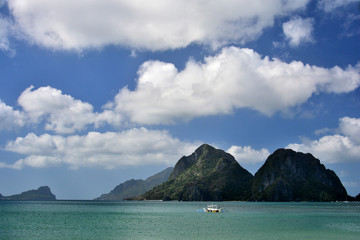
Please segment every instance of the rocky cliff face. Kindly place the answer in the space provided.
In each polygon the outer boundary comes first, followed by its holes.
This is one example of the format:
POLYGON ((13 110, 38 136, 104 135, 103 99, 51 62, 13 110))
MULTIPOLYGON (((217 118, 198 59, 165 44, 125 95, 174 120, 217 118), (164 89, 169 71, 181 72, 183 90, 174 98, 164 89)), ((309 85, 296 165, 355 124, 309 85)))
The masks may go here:
POLYGON ((142 196, 143 199, 158 199, 173 200, 196 201, 211 201, 234 200, 245 200, 249 198, 251 193, 251 187, 252 175, 246 170, 240 166, 233 156, 227 153, 222 150, 216 149, 209 145, 205 144, 197 149, 194 153, 189 156, 181 158, 177 163, 168 181, 163 184, 156 187, 142 196))
POLYGON ((48 186, 43 186, 41 187, 40 187, 36 190, 32 190, 24 192, 20 194, 9 196, 6 197, 2 196, 1 200, 8 200, 27 201, 51 201, 56 200, 56 196, 53 194, 48 186))
POLYGON ((359 201, 360 203, 360 194, 359 194, 355 197, 354 201, 359 201))
MULTIPOLYGON (((219 149, 216 149, 210 145, 204 144, 197 149, 189 156, 182 157, 176 164, 167 181, 162 184, 155 187, 136 199, 161 200, 206 201, 244 200, 261 201, 342 201, 347 199, 347 193, 341 182, 334 172, 325 168, 320 161, 311 155, 293 151, 288 149, 279 149, 269 156, 264 164, 253 177, 249 172, 240 166, 233 156, 219 149)), ((101 200, 115 200, 114 196, 120 196, 119 193, 130 192, 126 197, 139 196, 139 192, 134 193, 133 189, 142 189, 141 192, 146 188, 145 180, 130 180, 118 186, 111 192, 107 195, 103 195, 101 200)), ((146 181, 153 182, 153 177, 149 177, 146 181)), ((125 198, 122 194, 118 200, 125 198)))
POLYGON ((345 189, 336 174, 332 171, 325 168, 320 161, 311 155, 293 151, 289 149, 278 149, 271 155, 267 159, 265 163, 254 176, 252 190, 252 200, 261 201, 338 201, 346 200, 347 194, 345 189))
POLYGON ((94 200, 107 201, 119 201, 123 200, 127 198, 135 197, 145 193, 145 192, 150 190, 154 187, 166 181, 169 177, 173 169, 174 168, 170 167, 144 180, 139 179, 137 180, 132 179, 120 184, 113 189, 110 193, 104 194, 94 200))

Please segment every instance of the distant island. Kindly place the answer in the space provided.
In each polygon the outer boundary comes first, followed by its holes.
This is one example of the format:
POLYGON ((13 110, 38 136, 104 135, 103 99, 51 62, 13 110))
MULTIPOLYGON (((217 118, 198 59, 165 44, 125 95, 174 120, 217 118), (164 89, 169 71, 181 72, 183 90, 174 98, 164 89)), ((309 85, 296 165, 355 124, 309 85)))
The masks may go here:
MULTIPOLYGON (((277 202, 300 201, 316 201, 320 202, 341 201, 360 201, 360 193, 355 197, 349 196, 335 172, 326 168, 319 160, 309 153, 296 152, 290 149, 278 149, 268 157, 262 167, 253 175, 241 166, 232 155, 220 149, 215 148, 207 144, 203 144, 190 155, 180 158, 174 168, 170 167, 144 180, 140 179, 131 179, 116 186, 113 190, 94 199, 98 201, 149 200, 202 201, 268 201, 277 202)), ((56 197, 47 185, 36 189, 10 196, 4 196, 0 194, 0 201, 12 200, 25 201, 55 201, 56 197)))
POLYGON ((333 171, 326 169, 324 165, 317 159, 310 154, 306 154, 287 149, 279 149, 269 156, 263 165, 254 176, 240 166, 233 156, 220 149, 216 149, 210 145, 204 144, 197 149, 192 155, 180 159, 175 166, 170 178, 165 182, 137 198, 139 200, 168 200, 191 201, 227 201, 231 200, 254 201, 344 201, 348 199, 346 190, 339 179, 333 171))
POLYGON ((168 169, 145 180, 129 180, 119 185, 109 193, 103 195, 95 200, 167 200, 190 201, 271 201, 275 202, 282 201, 360 201, 360 194, 355 197, 348 196, 346 190, 334 171, 328 169, 317 159, 309 153, 305 154, 288 149, 278 149, 268 157, 263 165, 254 176, 241 166, 232 155, 220 149, 215 148, 207 144, 203 144, 190 155, 180 158, 173 169, 168 169), (153 188, 144 191, 146 182, 153 177, 159 175, 163 177, 159 182, 153 184, 153 188))
POLYGON ((139 199, 154 200, 168 200, 191 201, 215 201, 246 200, 250 199, 251 195, 252 174, 240 166, 233 156, 221 150, 216 149, 209 145, 205 144, 200 147, 192 154, 186 157, 182 157, 176 164, 172 173, 168 181, 156 187, 139 197, 139 199))
POLYGON ((306 154, 288 149, 278 149, 268 157, 263 166, 258 170, 253 179, 251 200, 258 201, 345 201, 348 197, 346 190, 337 176, 334 171, 328 169, 317 159, 309 153, 306 154))
POLYGON ((104 194, 99 197, 94 199, 98 201, 119 201, 130 198, 136 196, 142 195, 156 186, 161 184, 166 181, 169 177, 173 169, 174 168, 170 167, 150 177, 145 180, 139 179, 132 179, 120 184, 114 188, 110 193, 104 194))
POLYGON ((0 193, 0 200, 4 201, 8 200, 19 201, 52 201, 56 200, 56 196, 53 194, 48 186, 43 186, 41 187, 40 187, 36 190, 31 190, 14 195, 8 196, 2 196, 0 193))

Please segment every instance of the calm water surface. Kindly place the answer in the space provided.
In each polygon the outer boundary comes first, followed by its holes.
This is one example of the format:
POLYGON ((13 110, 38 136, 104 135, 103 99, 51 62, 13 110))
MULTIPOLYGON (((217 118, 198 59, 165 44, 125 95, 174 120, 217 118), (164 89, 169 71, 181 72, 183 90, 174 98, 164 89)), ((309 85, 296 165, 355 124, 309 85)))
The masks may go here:
POLYGON ((54 202, 0 202, 0 240, 15 239, 33 240, 66 239, 97 239, 208 239, 239 239, 248 240, 257 239, 261 240, 274 239, 279 240, 283 239, 290 240, 332 239, 343 240, 360 239, 360 203, 260 203, 238 202, 222 202, 218 203, 227 212, 219 213, 205 213, 196 211, 205 207, 207 203, 201 202, 127 202, 109 203, 78 201, 58 201, 54 202))

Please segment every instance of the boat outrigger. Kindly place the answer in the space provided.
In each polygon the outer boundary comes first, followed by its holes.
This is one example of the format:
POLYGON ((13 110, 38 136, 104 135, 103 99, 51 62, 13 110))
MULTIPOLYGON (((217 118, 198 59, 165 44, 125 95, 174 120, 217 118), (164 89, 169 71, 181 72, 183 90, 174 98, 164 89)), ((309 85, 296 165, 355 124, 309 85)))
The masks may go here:
POLYGON ((221 209, 218 205, 212 204, 210 205, 208 205, 207 208, 203 208, 204 210, 204 212, 220 212, 222 211, 222 207, 221 209))

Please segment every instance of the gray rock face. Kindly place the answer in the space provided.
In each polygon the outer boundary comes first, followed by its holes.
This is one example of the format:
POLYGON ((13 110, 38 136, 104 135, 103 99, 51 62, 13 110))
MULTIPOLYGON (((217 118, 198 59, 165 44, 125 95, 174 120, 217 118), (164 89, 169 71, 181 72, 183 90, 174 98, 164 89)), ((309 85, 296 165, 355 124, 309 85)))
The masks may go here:
POLYGON ((325 168, 320 161, 311 155, 293 151, 289 149, 279 149, 269 156, 265 163, 254 176, 252 190, 252 200, 263 201, 337 201, 346 200, 347 193, 339 179, 333 171, 325 168))

